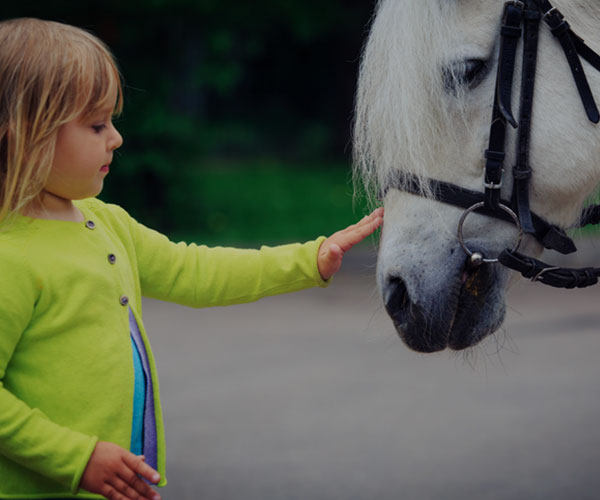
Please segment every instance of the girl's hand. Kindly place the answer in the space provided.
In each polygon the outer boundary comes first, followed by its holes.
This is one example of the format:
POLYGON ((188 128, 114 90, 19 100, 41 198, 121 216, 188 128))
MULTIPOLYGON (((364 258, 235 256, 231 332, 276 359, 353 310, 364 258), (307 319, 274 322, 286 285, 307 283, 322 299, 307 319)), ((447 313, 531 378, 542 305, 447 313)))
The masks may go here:
POLYGON ((80 487, 103 496, 111 500, 160 500, 160 495, 141 479, 144 478, 156 485, 160 479, 159 473, 144 462, 144 457, 135 455, 113 443, 98 441, 84 472, 80 483, 80 487))
POLYGON ((324 241, 321 246, 318 253, 317 262, 319 271, 323 280, 327 280, 337 272, 341 266, 344 253, 375 231, 383 222, 383 208, 378 208, 369 215, 365 217, 357 223, 335 233, 324 241))

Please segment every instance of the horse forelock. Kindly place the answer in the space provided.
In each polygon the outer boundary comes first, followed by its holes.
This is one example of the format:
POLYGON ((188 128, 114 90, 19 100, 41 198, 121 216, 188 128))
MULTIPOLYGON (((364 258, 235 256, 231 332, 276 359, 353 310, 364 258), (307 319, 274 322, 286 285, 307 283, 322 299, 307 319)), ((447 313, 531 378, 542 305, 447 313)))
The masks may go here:
MULTIPOLYGON (((354 163, 356 184, 365 186, 368 193, 374 193, 391 181, 399 182, 398 173, 408 173, 423 179, 431 165, 440 160, 440 136, 446 141, 455 141, 456 114, 448 110, 448 93, 445 89, 443 67, 449 41, 454 35, 456 10, 452 1, 433 2, 420 0, 381 0, 362 56, 356 100, 354 131, 354 163)), ((456 93, 451 97, 455 102, 462 97, 456 93)))

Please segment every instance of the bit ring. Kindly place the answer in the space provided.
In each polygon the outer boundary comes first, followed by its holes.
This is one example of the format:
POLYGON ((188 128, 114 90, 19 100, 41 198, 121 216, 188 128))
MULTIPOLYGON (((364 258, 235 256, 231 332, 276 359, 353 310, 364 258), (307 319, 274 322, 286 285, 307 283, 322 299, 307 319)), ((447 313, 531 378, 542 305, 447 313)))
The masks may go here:
MULTIPOLYGON (((478 202, 465 210, 461 216, 458 224, 457 235, 460 244, 465 253, 470 257, 473 257, 474 252, 469 249, 464 241, 463 230, 464 223, 468 215, 485 206, 485 202, 478 202)), ((518 218, 514 211, 502 203, 497 206, 510 216, 518 230, 518 236, 511 252, 516 252, 519 248, 521 244, 523 236, 523 230, 518 218)), ((499 258, 488 259, 490 258, 483 258, 481 262, 487 264, 497 263, 499 258)))

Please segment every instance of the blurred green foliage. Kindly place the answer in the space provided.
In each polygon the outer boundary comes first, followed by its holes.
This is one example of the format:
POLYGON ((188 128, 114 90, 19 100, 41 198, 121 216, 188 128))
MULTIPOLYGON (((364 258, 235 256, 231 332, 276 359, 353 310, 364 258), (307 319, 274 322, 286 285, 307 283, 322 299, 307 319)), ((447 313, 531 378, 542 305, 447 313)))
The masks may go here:
POLYGON ((143 222, 171 235, 180 235, 211 241, 289 240, 329 232, 354 219, 348 177, 352 106, 360 51, 375 0, 110 0, 99 2, 29 0, 3 4, 2 18, 32 16, 69 23, 91 30, 110 46, 118 61, 126 84, 124 114, 116 121, 125 141, 115 161, 101 198, 121 204, 143 222))
POLYGON ((322 234, 327 234, 356 221, 352 205, 352 189, 345 164, 335 165, 290 166, 268 161, 257 161, 256 165, 242 164, 216 164, 191 172, 185 183, 192 188, 183 193, 178 192, 175 184, 166 192, 171 204, 181 216, 185 227, 196 228, 193 232, 175 231, 171 234, 175 239, 192 240, 197 233, 204 235, 203 243, 227 245, 240 243, 264 244, 311 239, 322 234), (230 184, 231 179, 235 179, 239 184, 230 184))

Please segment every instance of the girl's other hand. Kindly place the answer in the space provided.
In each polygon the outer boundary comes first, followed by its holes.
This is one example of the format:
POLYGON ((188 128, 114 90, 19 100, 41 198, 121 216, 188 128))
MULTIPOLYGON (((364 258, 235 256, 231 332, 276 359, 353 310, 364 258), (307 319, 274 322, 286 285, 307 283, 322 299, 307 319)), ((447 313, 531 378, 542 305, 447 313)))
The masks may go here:
POLYGON ((144 482, 142 477, 154 484, 159 482, 160 474, 144 462, 144 457, 135 455, 115 444, 108 442, 98 441, 84 472, 80 483, 80 487, 103 496, 111 500, 161 500, 160 495, 144 482))
POLYGON ((318 268, 322 278, 326 280, 333 276, 341 267, 343 256, 348 250, 371 234, 383 224, 384 208, 378 208, 369 215, 365 217, 357 223, 335 233, 324 241, 319 250, 317 260, 318 268))

